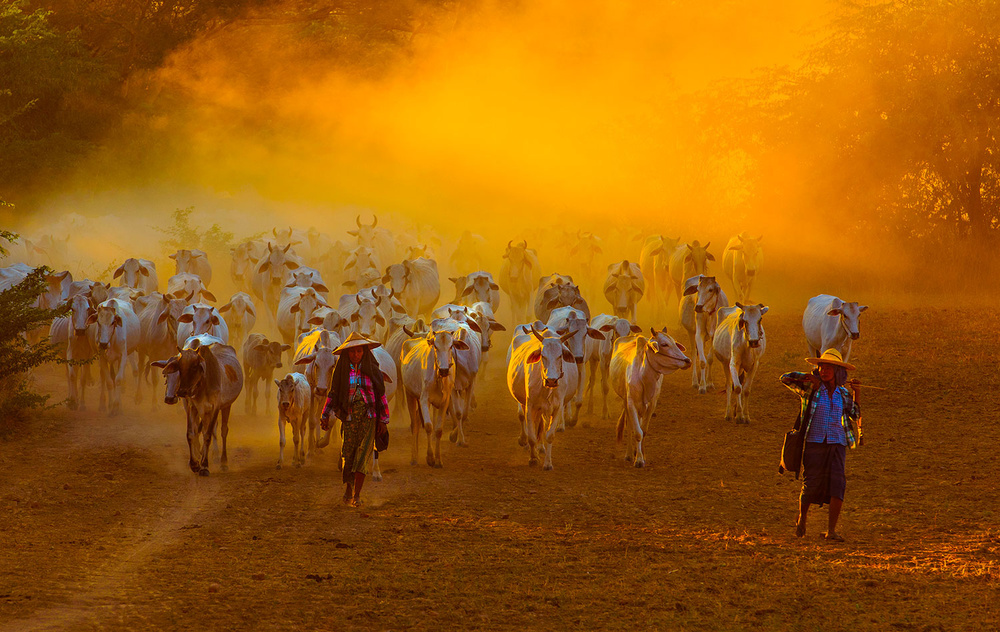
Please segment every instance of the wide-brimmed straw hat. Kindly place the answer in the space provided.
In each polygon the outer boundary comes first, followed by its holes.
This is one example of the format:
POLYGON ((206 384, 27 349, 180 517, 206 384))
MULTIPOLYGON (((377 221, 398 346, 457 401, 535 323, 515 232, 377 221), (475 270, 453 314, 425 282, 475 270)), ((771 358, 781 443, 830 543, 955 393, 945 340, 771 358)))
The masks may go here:
POLYGON ((347 350, 353 348, 372 348, 380 346, 380 342, 367 339, 356 332, 352 332, 348 338, 337 348, 332 352, 338 355, 347 350))
POLYGON ((819 358, 805 358, 806 362, 814 365, 825 364, 829 364, 842 367, 848 370, 855 370, 855 366, 843 360, 842 354, 836 349, 831 348, 823 352, 819 358))

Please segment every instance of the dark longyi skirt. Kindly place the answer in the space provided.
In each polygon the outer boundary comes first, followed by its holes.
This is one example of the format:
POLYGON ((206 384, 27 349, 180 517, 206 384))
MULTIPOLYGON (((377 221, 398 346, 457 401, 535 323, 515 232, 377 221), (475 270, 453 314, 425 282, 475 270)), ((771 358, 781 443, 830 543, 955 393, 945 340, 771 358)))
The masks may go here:
POLYGON ((821 506, 830 502, 831 497, 843 500, 846 489, 846 446, 837 444, 830 444, 806 442, 803 457, 803 483, 800 499, 807 499, 810 504, 816 504, 821 506))

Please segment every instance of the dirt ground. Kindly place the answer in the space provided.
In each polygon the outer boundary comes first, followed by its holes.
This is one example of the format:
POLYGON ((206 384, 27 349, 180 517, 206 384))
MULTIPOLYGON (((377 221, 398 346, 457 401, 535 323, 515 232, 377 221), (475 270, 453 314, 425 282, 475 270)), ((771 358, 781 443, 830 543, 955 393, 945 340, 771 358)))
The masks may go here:
MULTIPOLYGON (((410 465, 408 420, 393 417, 391 450, 381 458, 385 481, 365 486, 365 508, 345 508, 333 450, 314 456, 300 469, 275 467, 278 447, 275 414, 247 417, 238 401, 230 433, 231 471, 200 478, 189 472, 181 408, 132 403, 130 386, 121 417, 57 408, 12 429, 0 441, 0 625, 2 631, 119 629, 388 630, 415 629, 1000 630, 1000 515, 996 506, 1000 325, 995 308, 869 309, 853 356, 861 379, 889 390, 863 392, 865 446, 848 453, 848 490, 840 530, 848 542, 836 545, 820 540, 827 509, 813 510, 805 539, 793 534, 799 482, 776 471, 782 437, 796 415, 797 399, 776 381, 781 372, 804 368, 799 312, 774 310, 764 318, 769 344, 752 398, 753 423, 742 427, 723 420, 725 395, 692 393, 687 371, 668 375, 646 447, 647 467, 639 470, 624 461, 611 421, 585 414, 580 425, 556 436, 553 472, 529 466, 526 452, 518 446, 515 407, 505 387, 502 346, 481 382, 466 449, 444 442, 442 470, 410 465)), ((66 386, 61 368, 39 373, 39 385, 62 399, 66 386)))

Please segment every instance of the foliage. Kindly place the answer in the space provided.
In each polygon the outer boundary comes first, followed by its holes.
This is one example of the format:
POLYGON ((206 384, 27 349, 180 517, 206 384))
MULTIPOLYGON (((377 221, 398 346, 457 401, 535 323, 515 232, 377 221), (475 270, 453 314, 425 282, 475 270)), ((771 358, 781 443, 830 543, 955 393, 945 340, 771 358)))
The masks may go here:
POLYGON ((169 236, 160 242, 166 254, 171 254, 179 249, 201 249, 207 252, 220 253, 227 253, 233 245, 234 234, 221 228, 217 223, 204 230, 192 225, 191 218, 194 212, 194 207, 189 207, 182 209, 177 209, 172 213, 173 224, 167 227, 155 227, 155 230, 169 236))
POLYGON ((43 9, 29 10, 27 0, 0 0, 0 143, 5 149, 0 155, 0 169, 9 183, 28 177, 43 177, 49 173, 45 166, 68 161, 90 146, 89 139, 104 123, 82 104, 89 101, 84 95, 105 85, 107 75, 103 66, 80 42, 78 30, 58 30, 50 24, 51 12, 43 9))
POLYGON ((761 197, 786 188, 799 175, 809 179, 810 187, 799 200, 799 208, 829 208, 828 200, 836 200, 839 225, 903 238, 935 241, 963 239, 982 246, 995 240, 1000 222, 1000 169, 997 137, 1000 109, 1000 84, 994 78, 1000 60, 1000 5, 990 0, 915 0, 872 3, 848 2, 828 38, 812 52, 800 68, 769 68, 753 81, 727 86, 746 107, 723 125, 718 137, 751 151, 756 165, 757 192, 761 197))
POLYGON ((69 307, 64 305, 56 309, 44 309, 36 306, 37 300, 47 289, 46 278, 52 271, 44 266, 34 270, 20 283, 0 293, 0 419, 10 420, 19 418, 25 411, 43 406, 50 397, 31 391, 30 371, 43 364, 60 360, 57 346, 52 344, 45 338, 36 343, 29 343, 25 336, 29 331, 48 326, 54 318, 65 315, 69 307))

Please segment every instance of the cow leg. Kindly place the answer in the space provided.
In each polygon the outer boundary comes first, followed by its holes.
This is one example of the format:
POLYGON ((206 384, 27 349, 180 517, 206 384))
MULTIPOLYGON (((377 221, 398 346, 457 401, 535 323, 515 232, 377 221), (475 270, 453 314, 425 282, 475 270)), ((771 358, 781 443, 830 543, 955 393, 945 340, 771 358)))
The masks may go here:
POLYGON ((209 454, 215 430, 215 426, 219 415, 219 410, 210 410, 207 415, 203 416, 203 424, 205 416, 209 417, 209 421, 202 434, 203 442, 201 453, 201 457, 199 475, 204 476, 209 476, 209 454))
POLYGON ((444 404, 441 408, 435 408, 434 412, 437 416, 434 426, 434 450, 432 456, 430 450, 430 441, 428 447, 428 457, 433 459, 433 467, 438 468, 443 467, 441 456, 441 439, 442 441, 445 414, 451 404, 451 396, 449 396, 444 404))
POLYGON ((382 482, 383 479, 379 463, 379 451, 375 450, 373 455, 372 478, 373 482, 382 482))
POLYGON ((137 365, 139 368, 136 372, 136 389, 134 401, 137 406, 141 403, 142 395, 142 386, 145 375, 146 361, 145 355, 138 351, 136 351, 135 356, 137 359, 137 365))
POLYGON ((79 410, 83 411, 86 410, 85 397, 87 384, 88 386, 92 381, 90 364, 79 367, 77 374, 77 378, 79 381, 79 410))
POLYGON ((630 400, 627 404, 628 415, 628 419, 631 423, 631 428, 634 436, 635 454, 634 465, 638 468, 644 467, 645 462, 642 443, 644 438, 644 432, 640 420, 640 416, 634 404, 630 400))
POLYGON ((280 470, 283 465, 283 456, 286 443, 285 428, 285 421, 279 413, 277 424, 279 432, 279 456, 276 468, 280 470))
POLYGON ((107 409, 108 385, 108 378, 109 369, 107 360, 102 352, 99 359, 100 383, 100 395, 98 412, 105 412, 107 409))
POLYGON ((544 457, 543 458, 543 470, 553 470, 552 455, 552 447, 555 434, 555 426, 557 421, 564 413, 563 407, 560 407, 555 414, 550 417, 547 426, 544 423, 545 419, 545 415, 539 415, 539 436, 543 442, 544 457), (541 433, 544 429, 544 434, 541 433))
POLYGON ((304 434, 307 429, 305 420, 300 415, 299 419, 292 421, 293 449, 293 464, 296 468, 301 467, 304 463, 305 458, 306 438, 304 434))
POLYGON ((228 434, 228 425, 230 414, 230 410, 231 406, 225 406, 221 412, 221 441, 222 447, 220 459, 220 468, 222 472, 227 472, 228 470, 227 440, 228 434))
MULTIPOLYGON (((70 410, 77 410, 79 405, 77 397, 76 378, 77 368, 73 365, 67 364, 66 369, 68 388, 68 392, 67 405, 70 410)), ((71 361, 73 358, 67 358, 71 361)))
POLYGON ((731 403, 732 389, 730 373, 727 371, 724 372, 725 383, 725 387, 727 398, 725 418, 726 421, 730 421, 732 419, 731 410, 731 403))
POLYGON ((189 466, 193 472, 198 473, 200 470, 199 460, 195 456, 201 453, 198 428, 199 424, 199 412, 188 404, 187 400, 185 400, 185 407, 188 408, 187 413, 188 422, 187 433, 187 439, 189 447, 189 466))
POLYGON ((518 403, 517 408, 517 414, 520 425, 521 432, 518 441, 518 446, 524 447, 528 445, 527 434, 525 428, 525 424, 526 416, 524 406, 518 403))
POLYGON ((411 466, 417 465, 417 458, 419 446, 419 441, 420 431, 423 425, 421 417, 421 411, 418 399, 407 392, 405 396, 410 419, 411 432, 412 438, 411 461, 411 466))
MULTIPOLYGON (((707 393, 715 390, 715 386, 711 376, 711 369, 714 358, 714 352, 710 350, 704 356, 704 378, 706 390, 704 391, 707 393)), ((709 350, 713 342, 711 328, 706 328, 709 330, 705 333, 709 336, 705 338, 703 342, 703 349, 708 348, 709 350)))
POLYGON ((427 444, 426 461, 428 465, 433 467, 435 465, 432 436, 434 429, 434 425, 435 419, 431 413, 428 395, 424 392, 419 399, 420 417, 422 421, 424 430, 427 436, 427 444))
POLYGON ((254 398, 256 382, 255 377, 252 370, 248 369, 246 372, 244 388, 244 399, 245 415, 256 415, 255 411, 251 414, 251 405, 254 398))
MULTIPOLYGON (((265 415, 269 415, 270 411, 271 395, 271 385, 273 378, 273 373, 263 380, 264 384, 265 415)), ((255 408, 255 414, 256 412, 256 406, 255 408)))
POLYGON ((587 400, 587 413, 592 415, 593 411, 594 389, 597 373, 594 362, 589 362, 589 378, 587 382, 586 392, 585 396, 587 400))
POLYGON ((741 410, 743 423, 749 424, 751 420, 749 410, 749 399, 756 370, 756 366, 749 371, 747 371, 744 377, 743 387, 743 391, 741 395, 741 410))

